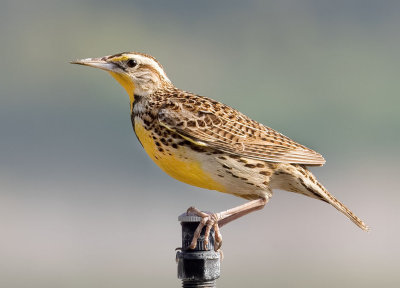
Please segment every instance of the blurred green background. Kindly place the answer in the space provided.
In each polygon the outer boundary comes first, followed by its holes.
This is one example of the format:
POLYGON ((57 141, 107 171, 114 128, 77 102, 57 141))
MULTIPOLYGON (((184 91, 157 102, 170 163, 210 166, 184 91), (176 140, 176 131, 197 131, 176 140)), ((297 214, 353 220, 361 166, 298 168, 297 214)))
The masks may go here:
POLYGON ((155 56, 164 66, 170 78, 178 87, 217 99, 238 109, 251 117, 316 150, 325 156, 327 163, 324 167, 311 169, 327 188, 373 228, 371 233, 364 233, 333 208, 310 198, 278 191, 263 211, 250 215, 223 228, 225 258, 218 287, 399 287, 400 224, 398 176, 399 149, 400 1, 321 1, 317 0, 269 1, 76 1, 47 0, 27 1, 0 0, 0 7, 0 247, 0 288, 35 287, 180 287, 176 277, 175 250, 180 244, 180 229, 176 216, 192 205, 205 210, 220 211, 245 202, 232 196, 191 187, 170 178, 158 169, 142 150, 131 128, 127 95, 117 82, 104 72, 68 64, 72 59, 102 56, 124 51, 141 51, 155 56))

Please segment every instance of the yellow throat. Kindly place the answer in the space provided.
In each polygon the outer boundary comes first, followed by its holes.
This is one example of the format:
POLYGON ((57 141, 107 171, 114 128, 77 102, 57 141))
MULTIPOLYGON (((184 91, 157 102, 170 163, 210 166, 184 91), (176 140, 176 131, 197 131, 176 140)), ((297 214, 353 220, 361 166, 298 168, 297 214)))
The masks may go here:
POLYGON ((109 72, 113 78, 115 78, 118 82, 127 92, 129 96, 130 104, 130 108, 132 113, 132 109, 134 100, 134 94, 135 86, 132 80, 129 76, 126 75, 113 72, 109 72))

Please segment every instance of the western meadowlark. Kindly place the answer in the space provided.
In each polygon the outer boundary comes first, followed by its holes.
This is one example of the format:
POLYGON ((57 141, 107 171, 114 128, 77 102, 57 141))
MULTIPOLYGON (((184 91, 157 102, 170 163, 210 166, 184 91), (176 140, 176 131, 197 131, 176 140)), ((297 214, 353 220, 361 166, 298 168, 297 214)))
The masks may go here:
POLYGON ((249 213, 263 208, 272 195, 272 189, 281 189, 298 193, 327 202, 344 214, 363 230, 368 230, 367 226, 345 206, 330 194, 316 179, 306 166, 321 166, 326 162, 320 154, 253 120, 233 108, 211 99, 180 90, 172 84, 160 63, 150 55, 136 52, 126 52, 100 58, 90 58, 78 60, 70 63, 95 67, 109 72, 127 91, 130 101, 131 119, 134 131, 143 147, 150 157, 161 169, 174 178, 188 184, 211 190, 215 190, 251 200, 243 205, 219 213, 207 214, 191 206, 188 211, 196 214, 202 218, 190 247, 195 248, 201 231, 206 225, 205 238, 207 240, 211 229, 215 230, 216 250, 220 247, 223 240, 218 227, 249 213))

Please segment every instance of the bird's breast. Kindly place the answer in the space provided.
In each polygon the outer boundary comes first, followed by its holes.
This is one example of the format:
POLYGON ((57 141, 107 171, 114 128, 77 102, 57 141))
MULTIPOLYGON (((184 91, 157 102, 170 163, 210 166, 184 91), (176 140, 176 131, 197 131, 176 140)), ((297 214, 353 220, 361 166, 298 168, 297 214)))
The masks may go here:
POLYGON ((140 117, 135 117, 133 122, 135 132, 144 149, 153 161, 166 173, 172 177, 187 184, 207 189, 225 192, 226 190, 223 184, 219 183, 212 171, 208 171, 207 163, 211 158, 203 148, 200 147, 193 149, 190 143, 175 133, 153 122, 150 124, 140 117))

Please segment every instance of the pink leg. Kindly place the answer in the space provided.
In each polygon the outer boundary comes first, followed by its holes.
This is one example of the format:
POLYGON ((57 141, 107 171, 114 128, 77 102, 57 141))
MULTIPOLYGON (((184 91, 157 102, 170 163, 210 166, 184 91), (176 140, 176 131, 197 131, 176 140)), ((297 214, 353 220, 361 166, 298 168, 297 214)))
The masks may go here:
POLYGON ((187 214, 191 212, 198 216, 202 218, 196 230, 195 231, 193 239, 189 248, 193 249, 196 247, 198 239, 204 226, 206 226, 205 235, 205 244, 207 245, 208 238, 212 227, 214 228, 215 234, 215 242, 214 247, 216 252, 222 245, 222 236, 219 230, 219 226, 223 226, 232 221, 250 213, 261 209, 265 206, 268 200, 267 198, 261 198, 256 200, 251 201, 244 204, 228 210, 217 213, 211 214, 210 215, 201 211, 194 207, 190 207, 187 211, 187 214))

